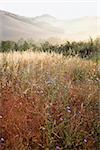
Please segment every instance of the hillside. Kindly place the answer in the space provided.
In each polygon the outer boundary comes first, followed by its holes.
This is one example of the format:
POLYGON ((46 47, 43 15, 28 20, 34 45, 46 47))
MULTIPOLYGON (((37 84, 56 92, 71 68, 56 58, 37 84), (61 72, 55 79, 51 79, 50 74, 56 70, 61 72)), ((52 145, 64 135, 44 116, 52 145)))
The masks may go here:
POLYGON ((25 17, 17 15, 4 11, 0 11, 0 40, 15 40, 15 41, 21 38, 25 39, 29 39, 38 40, 43 39, 41 40, 47 39, 53 37, 62 39, 75 40, 81 40, 88 39, 90 36, 94 38, 95 37, 100 36, 100 30, 98 30, 98 27, 100 23, 100 18, 94 17, 86 17, 73 20, 59 20, 54 17, 47 14, 40 16, 39 16, 32 18, 25 17))

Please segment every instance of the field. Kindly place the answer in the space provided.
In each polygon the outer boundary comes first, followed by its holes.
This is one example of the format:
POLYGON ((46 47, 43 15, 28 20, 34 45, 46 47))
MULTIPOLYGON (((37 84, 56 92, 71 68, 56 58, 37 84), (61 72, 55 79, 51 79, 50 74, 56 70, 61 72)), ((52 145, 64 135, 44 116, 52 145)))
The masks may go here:
POLYGON ((99 104, 99 86, 98 82, 100 77, 99 74, 99 67, 98 63, 93 61, 80 58, 76 56, 72 57, 73 56, 64 56, 60 54, 45 52, 29 52, 18 52, 0 53, 0 150, 98 150, 99 148, 98 142, 99 126, 98 120, 99 110, 98 112, 99 104))

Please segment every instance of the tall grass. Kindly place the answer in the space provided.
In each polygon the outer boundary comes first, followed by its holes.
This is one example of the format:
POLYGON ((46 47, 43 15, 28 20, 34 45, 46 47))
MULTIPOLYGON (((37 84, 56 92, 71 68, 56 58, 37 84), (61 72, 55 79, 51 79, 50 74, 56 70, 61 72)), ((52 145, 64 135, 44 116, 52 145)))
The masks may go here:
POLYGON ((0 53, 0 150, 53 150, 93 150, 98 149, 98 121, 99 91, 99 87, 98 83, 99 79, 99 74, 98 65, 90 60, 86 60, 76 57, 69 57, 67 58, 59 54, 52 53, 34 52, 14 52, 12 53, 0 53))

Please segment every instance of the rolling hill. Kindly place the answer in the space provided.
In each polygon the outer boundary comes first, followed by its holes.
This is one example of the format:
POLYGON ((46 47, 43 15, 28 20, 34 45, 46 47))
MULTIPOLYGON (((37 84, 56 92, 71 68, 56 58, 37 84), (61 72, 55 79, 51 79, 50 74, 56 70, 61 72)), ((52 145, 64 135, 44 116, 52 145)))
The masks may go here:
POLYGON ((21 38, 26 39, 32 39, 37 41, 40 40, 44 40, 54 37, 52 38, 57 38, 71 40, 83 40, 87 39, 91 36, 92 38, 99 37, 100 37, 100 32, 99 28, 100 22, 100 18, 94 17, 85 17, 73 20, 60 20, 54 17, 47 14, 39 16, 32 18, 21 16, 8 12, 4 11, 0 11, 0 40, 13 40, 15 41, 21 39, 21 38))

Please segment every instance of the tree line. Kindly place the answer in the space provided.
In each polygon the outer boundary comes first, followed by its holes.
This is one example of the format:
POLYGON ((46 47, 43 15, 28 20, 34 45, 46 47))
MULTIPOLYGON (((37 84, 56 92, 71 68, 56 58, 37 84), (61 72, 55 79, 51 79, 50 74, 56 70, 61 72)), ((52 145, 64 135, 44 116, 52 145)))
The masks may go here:
POLYGON ((47 41, 43 42, 44 43, 37 44, 31 41, 21 40, 20 40, 17 42, 6 40, 8 41, 1 41, 0 44, 0 52, 5 52, 20 51, 20 52, 32 50, 30 51, 36 51, 51 52, 49 53, 53 52, 61 54, 61 53, 66 56, 70 55, 73 56, 77 55, 78 56, 82 58, 89 58, 93 56, 95 54, 99 52, 100 48, 100 38, 98 38, 94 40, 91 38, 87 41, 77 41, 79 42, 74 41, 70 42, 72 41, 67 41, 63 44, 58 45, 60 44, 54 45, 52 44, 47 41))

